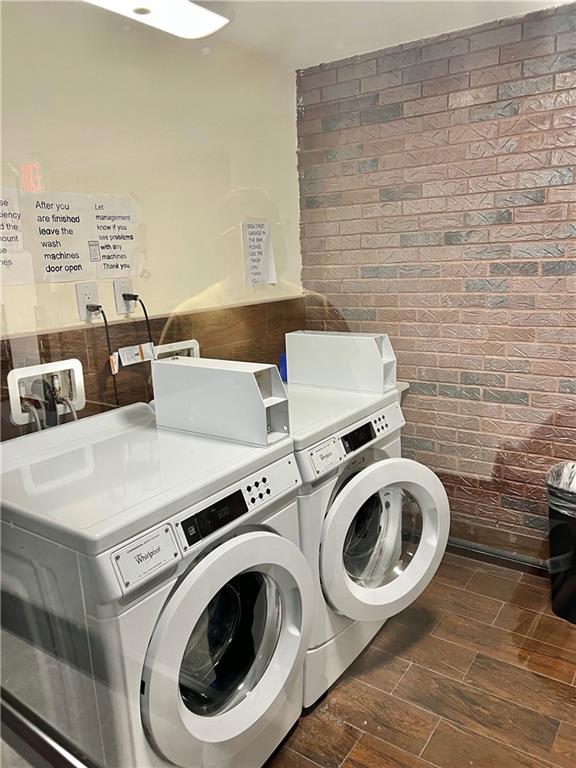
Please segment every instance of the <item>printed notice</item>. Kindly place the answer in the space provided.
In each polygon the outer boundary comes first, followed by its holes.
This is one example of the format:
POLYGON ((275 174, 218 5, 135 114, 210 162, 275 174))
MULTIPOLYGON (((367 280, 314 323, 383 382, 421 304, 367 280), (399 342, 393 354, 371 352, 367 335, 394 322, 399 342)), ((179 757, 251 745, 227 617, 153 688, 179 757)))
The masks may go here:
POLYGON ((21 201, 22 209, 25 215, 24 235, 34 259, 34 269, 37 282, 59 282, 88 280, 96 278, 96 268, 90 257, 88 242, 90 227, 91 208, 89 195, 70 193, 44 193, 22 196, 21 201))
POLYGON ((5 188, 0 191, 0 282, 4 285, 30 284, 34 282, 34 276, 31 253, 24 250, 22 230, 22 213, 20 209, 18 198, 18 191, 14 188, 5 188))
POLYGON ((141 246, 139 234, 140 220, 139 211, 134 200, 129 196, 70 193, 24 194, 20 199, 24 247, 30 253, 36 282, 53 282, 82 281, 90 279, 112 279, 119 275, 136 276, 141 272, 141 246))
POLYGON ((93 222, 94 228, 93 237, 89 240, 90 258, 97 266, 99 279, 115 278, 121 275, 136 276, 140 274, 141 268, 140 262, 139 213, 134 200, 128 196, 95 195, 93 205, 93 222))
POLYGON ((277 282, 269 221, 257 219, 247 219, 242 226, 245 268, 245 276, 246 284, 251 287, 263 284, 272 284, 277 282))

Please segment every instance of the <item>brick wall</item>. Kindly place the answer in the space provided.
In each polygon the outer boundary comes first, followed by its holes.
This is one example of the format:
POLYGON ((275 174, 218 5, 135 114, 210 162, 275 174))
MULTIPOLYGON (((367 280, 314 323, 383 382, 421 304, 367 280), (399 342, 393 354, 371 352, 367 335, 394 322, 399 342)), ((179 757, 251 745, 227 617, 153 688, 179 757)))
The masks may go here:
POLYGON ((452 538, 535 562, 546 557, 545 471, 556 461, 576 457, 576 4, 400 46, 302 71, 299 76, 299 142, 303 270, 304 286, 318 294, 307 310, 310 327, 388 332, 398 355, 400 376, 413 384, 406 402, 405 453, 438 470, 452 499, 452 538))

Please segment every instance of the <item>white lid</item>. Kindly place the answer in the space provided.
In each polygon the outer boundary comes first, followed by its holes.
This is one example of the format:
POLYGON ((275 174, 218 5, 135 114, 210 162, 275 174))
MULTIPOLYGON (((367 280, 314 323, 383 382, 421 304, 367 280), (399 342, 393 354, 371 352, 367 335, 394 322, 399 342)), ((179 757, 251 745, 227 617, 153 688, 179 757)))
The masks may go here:
POLYGON ((320 441, 333 435, 364 417, 368 417, 399 398, 399 393, 408 386, 400 384, 385 394, 372 394, 290 384, 286 386, 288 392, 291 436, 294 442, 295 450, 303 450, 320 441))
POLYGON ((80 551, 95 554, 113 546, 283 457, 292 451, 294 445, 288 437, 266 449, 156 427, 153 410, 147 404, 135 404, 59 427, 5 442, 0 449, 2 463, 3 519, 80 551))

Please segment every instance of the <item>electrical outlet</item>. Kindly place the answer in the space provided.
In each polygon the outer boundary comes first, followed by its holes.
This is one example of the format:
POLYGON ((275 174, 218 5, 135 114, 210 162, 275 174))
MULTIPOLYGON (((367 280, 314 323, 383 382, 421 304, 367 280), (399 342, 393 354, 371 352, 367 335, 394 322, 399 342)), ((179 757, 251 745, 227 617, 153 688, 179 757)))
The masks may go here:
POLYGON ((113 281, 116 308, 117 314, 122 315, 129 314, 134 312, 136 302, 132 301, 126 301, 122 298, 124 293, 133 293, 132 279, 128 278, 118 278, 113 281))
POLYGON ((79 316, 81 320, 89 321, 95 317, 95 313, 88 312, 86 308, 87 304, 99 304, 98 289, 96 282, 84 282, 80 283, 76 283, 75 287, 79 316))

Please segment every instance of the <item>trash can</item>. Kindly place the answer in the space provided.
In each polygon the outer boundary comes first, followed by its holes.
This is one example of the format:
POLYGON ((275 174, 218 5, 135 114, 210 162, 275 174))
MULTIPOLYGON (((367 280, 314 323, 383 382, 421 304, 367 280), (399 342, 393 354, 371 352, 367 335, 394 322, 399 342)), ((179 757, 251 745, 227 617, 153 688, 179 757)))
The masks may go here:
POLYGON ((549 515, 550 576, 552 607, 555 614, 576 624, 576 462, 562 462, 552 467, 546 478, 548 489, 549 515))

